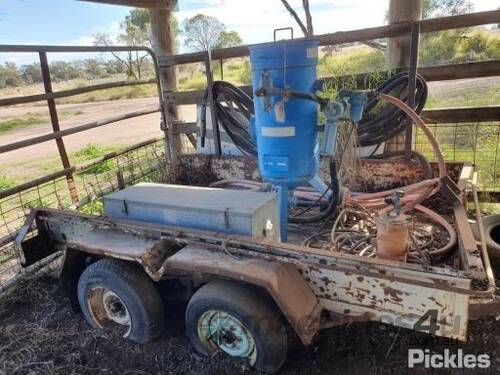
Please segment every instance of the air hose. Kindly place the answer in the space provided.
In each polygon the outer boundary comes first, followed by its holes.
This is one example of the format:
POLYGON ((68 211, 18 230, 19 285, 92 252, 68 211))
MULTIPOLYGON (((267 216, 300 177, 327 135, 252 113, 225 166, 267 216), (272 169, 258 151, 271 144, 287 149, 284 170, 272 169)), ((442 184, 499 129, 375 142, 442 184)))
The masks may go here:
MULTIPOLYGON (((402 72, 393 76, 380 85, 375 91, 375 95, 365 106, 363 118, 359 121, 357 130, 359 145, 363 147, 377 145, 390 139, 402 132, 405 128, 406 124, 406 115, 400 108, 390 105, 382 105, 380 99, 380 94, 386 94, 398 98, 403 102, 408 103, 408 83, 409 79, 408 72, 402 72)), ((417 81, 415 95, 415 105, 412 109, 418 114, 423 110, 428 94, 428 89, 424 78, 417 74, 417 81)))
MULTIPOLYGON (((222 128, 234 144, 244 155, 257 156, 257 148, 250 135, 249 128, 250 116, 254 114, 254 106, 253 99, 243 91, 237 87, 225 81, 215 81, 212 86, 212 92, 214 100, 215 116, 217 120, 217 124, 212 124, 212 127, 217 126, 222 128)), ((201 144, 204 148, 206 136, 206 109, 208 105, 208 96, 209 92, 207 88, 204 94, 202 102, 201 119, 201 144)))
POLYGON ((328 190, 331 190, 332 192, 330 200, 326 209, 315 215, 302 216, 304 213, 314 206, 314 204, 303 210, 300 213, 293 216, 289 216, 288 220, 290 223, 301 224, 312 223, 320 221, 327 218, 333 214, 337 208, 340 202, 340 186, 337 169, 336 162, 334 161, 330 161, 330 170, 331 182, 329 186, 320 198, 321 198, 326 194, 328 190))

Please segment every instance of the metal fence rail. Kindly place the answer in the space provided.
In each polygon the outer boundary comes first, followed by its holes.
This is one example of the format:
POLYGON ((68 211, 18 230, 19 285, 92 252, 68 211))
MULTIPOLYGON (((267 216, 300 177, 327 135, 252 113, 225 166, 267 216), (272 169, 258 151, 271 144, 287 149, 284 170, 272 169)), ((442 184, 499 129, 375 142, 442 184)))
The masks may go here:
MULTIPOLYGON (((0 146, 0 154, 16 150, 52 140, 56 141, 57 146, 62 165, 66 173, 66 179, 73 203, 78 203, 78 190, 75 184, 71 165, 63 138, 68 135, 74 134, 130 118, 136 117, 160 111, 162 115, 162 122, 165 121, 163 114, 163 99, 161 85, 159 78, 159 68, 155 54, 150 48, 135 46, 60 46, 12 45, 0 45, 0 52, 29 52, 38 53, 43 82, 45 90, 45 94, 0 99, 0 106, 24 104, 42 101, 47 101, 53 132, 40 136, 0 146), (151 80, 119 81, 56 92, 53 92, 52 83, 48 61, 47 53, 75 52, 128 52, 130 51, 141 51, 149 55, 153 63, 156 78, 151 80), (149 84, 156 83, 159 103, 158 107, 141 111, 130 112, 93 122, 79 125, 69 129, 61 130, 55 99, 64 98, 90 92, 125 86, 149 84)), ((166 129, 162 124, 161 128, 166 129)))
POLYGON ((166 143, 164 137, 149 140, 103 156, 88 163, 80 165, 71 165, 64 141, 64 137, 124 120, 158 112, 162 113, 159 128, 166 129, 165 125, 163 99, 156 56, 150 48, 129 46, 117 47, 91 46, 87 47, 59 46, 20 46, 0 45, 0 52, 31 52, 38 53, 45 93, 36 95, 0 99, 0 107, 46 101, 49 111, 53 132, 0 146, 0 154, 54 140, 57 145, 62 167, 60 170, 0 192, 0 292, 5 283, 20 272, 19 254, 13 245, 13 241, 31 208, 39 206, 69 209, 77 209, 92 213, 101 213, 102 205, 99 199, 105 194, 141 180, 166 181, 167 171, 166 143), (155 78, 147 80, 116 81, 53 92, 47 54, 65 52, 128 52, 141 51, 149 55, 154 65, 155 78), (118 114, 110 117, 61 129, 55 100, 96 91, 119 87, 144 85, 156 83, 158 96, 158 105, 139 111, 118 114))
POLYGON ((101 197, 108 193, 141 181, 160 182, 167 182, 170 172, 164 148, 164 138, 155 138, 104 156, 92 162, 72 167, 71 172, 74 177, 74 182, 79 192, 78 201, 74 204, 65 179, 66 171, 63 170, 33 181, 24 184, 0 193, 0 288, 21 270, 19 260, 19 254, 12 243, 31 209, 35 207, 46 207, 64 209, 77 209, 87 213, 101 214, 103 209, 101 197))

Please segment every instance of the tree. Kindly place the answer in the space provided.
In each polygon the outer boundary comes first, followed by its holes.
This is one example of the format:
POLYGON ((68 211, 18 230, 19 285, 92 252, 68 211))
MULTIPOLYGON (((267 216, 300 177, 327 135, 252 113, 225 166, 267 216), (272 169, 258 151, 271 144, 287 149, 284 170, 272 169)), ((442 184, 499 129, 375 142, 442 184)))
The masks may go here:
MULTIPOLYGON (((460 44, 466 38, 469 31, 468 29, 460 28, 458 29, 451 29, 438 32, 425 33, 421 35, 420 63, 423 65, 432 65, 456 62, 460 44)), ((424 0, 423 13, 423 18, 427 18, 458 15, 472 12, 475 8, 470 0, 424 0)))
POLYGON ((457 15, 469 13, 473 11, 474 7, 473 3, 469 0, 424 0, 423 9, 423 13, 422 18, 426 19, 434 17, 452 16, 457 15))
POLYGON ((51 77, 54 82, 58 82, 67 81, 73 79, 80 78, 82 73, 75 63, 68 62, 62 61, 54 61, 50 66, 51 77))
POLYGON ((32 63, 34 64, 23 65, 20 70, 21 70, 21 77, 24 82, 28 84, 37 83, 43 82, 42 81, 42 77, 40 64, 38 63, 32 63))
POLYGON ((83 61, 83 66, 82 68, 84 72, 87 79, 96 79, 104 77, 107 75, 106 68, 105 64, 103 62, 99 61, 96 59, 87 59, 83 61))
POLYGON ((185 45, 189 48, 200 51, 205 51, 219 48, 223 48, 238 45, 242 43, 242 40, 236 31, 226 31, 226 28, 224 24, 216 18, 202 14, 198 14, 193 17, 185 20, 183 26, 184 32, 186 37, 185 41, 185 45))
POLYGON ((217 44, 214 47, 214 49, 217 49, 236 46, 241 45, 243 41, 239 35, 236 31, 222 31, 219 36, 217 44))
POLYGON ((15 63, 11 62, 5 62, 4 65, 0 65, 0 88, 11 87, 15 87, 19 85, 21 81, 19 75, 18 69, 15 63))
MULTIPOLYGON (((132 9, 120 25, 120 34, 116 37, 116 42, 107 34, 102 33, 94 34, 94 45, 98 45, 111 46, 116 45, 141 46, 151 47, 150 23, 149 12, 145 9, 132 9)), ((128 51, 121 54, 112 52, 114 57, 125 70, 128 78, 141 79, 145 68, 148 62, 148 54, 137 51, 128 51)))

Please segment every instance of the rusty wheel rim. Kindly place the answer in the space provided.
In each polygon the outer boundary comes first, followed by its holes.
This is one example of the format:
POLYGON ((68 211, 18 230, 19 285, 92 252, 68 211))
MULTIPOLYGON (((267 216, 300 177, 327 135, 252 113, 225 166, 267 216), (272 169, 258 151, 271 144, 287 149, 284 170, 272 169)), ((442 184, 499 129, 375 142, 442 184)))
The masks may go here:
POLYGON ((87 299, 87 304, 89 312, 97 326, 101 328, 108 326, 116 326, 123 327, 125 330, 122 337, 128 337, 131 331, 132 323, 129 311, 120 296, 111 290, 101 286, 98 286, 91 289, 87 299))

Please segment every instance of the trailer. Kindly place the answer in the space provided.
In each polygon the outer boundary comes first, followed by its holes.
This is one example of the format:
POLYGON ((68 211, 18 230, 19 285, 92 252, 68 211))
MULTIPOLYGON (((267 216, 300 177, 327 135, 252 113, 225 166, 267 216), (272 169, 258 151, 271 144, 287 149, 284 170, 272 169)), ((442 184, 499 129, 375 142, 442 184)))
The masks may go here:
MULTIPOLYGON (((185 316, 187 333, 196 351, 208 355, 220 351, 232 356, 246 358, 253 367, 268 372, 277 371, 285 361, 289 336, 295 336, 303 345, 310 345, 319 331, 334 326, 363 321, 375 321, 430 334, 466 341, 468 322, 475 317, 498 314, 500 304, 494 288, 487 283, 488 262, 479 251, 466 216, 464 201, 472 171, 470 166, 449 164, 448 169, 457 182, 456 200, 447 200, 459 239, 457 248, 452 257, 458 267, 421 265, 352 255, 303 246, 292 237, 289 244, 269 239, 256 239, 252 237, 84 214, 78 212, 40 208, 32 211, 16 242, 21 250, 23 266, 28 267, 43 259, 60 258, 60 277, 73 308, 81 311, 92 326, 104 328, 111 324, 123 329, 123 335, 140 344, 161 336, 165 309, 160 295, 172 288, 188 302, 185 316)), ((258 176, 255 160, 251 158, 197 155, 182 156, 177 167, 178 180, 169 182, 187 184, 186 176, 209 175, 211 180, 232 177, 258 176)), ((364 168, 372 175, 375 189, 421 178, 421 171, 416 163, 403 160, 366 161, 364 168)), ((443 196, 450 196, 449 192, 442 191, 443 196)))
MULTIPOLYGON (((393 25, 356 32, 342 41, 374 37, 413 34, 411 71, 398 73, 380 87, 397 87, 409 110, 401 112, 390 111, 372 126, 358 126, 366 100, 364 92, 348 92, 336 102, 317 97, 316 65, 319 45, 339 42, 335 33, 317 40, 303 40, 223 50, 157 58, 150 50, 155 67, 167 158, 158 161, 162 183, 178 186, 179 194, 167 198, 178 201, 174 209, 151 194, 142 194, 139 198, 120 192, 108 198, 107 215, 97 216, 69 210, 34 208, 15 238, 24 268, 30 269, 56 261, 60 278, 74 311, 81 311, 88 323, 97 328, 115 327, 129 340, 143 344, 162 336, 166 312, 170 307, 164 296, 176 295, 186 302, 185 327, 195 351, 208 356, 220 352, 247 360, 253 367, 266 372, 277 372, 285 361, 290 342, 297 340, 308 346, 322 329, 359 322, 372 321, 457 340, 466 340, 469 320, 499 314, 500 304, 482 229, 479 248, 468 220, 467 195, 476 196, 472 166, 458 163, 446 163, 435 138, 427 137, 440 163, 430 166, 412 153, 413 125, 423 121, 417 114, 425 105, 425 83, 417 73, 418 30, 434 31, 458 25, 470 26, 497 19, 498 11, 467 18, 464 24, 459 17, 393 25), (363 236, 365 249, 357 254, 344 253, 335 230, 341 215, 334 216, 322 199, 332 187, 337 171, 332 171, 331 163, 336 157, 337 132, 341 116, 353 122, 346 143, 356 128, 361 146, 375 148, 368 153, 373 156, 383 143, 404 132, 406 141, 402 159, 388 152, 383 159, 359 159, 355 174, 343 181, 343 189, 364 194, 366 205, 386 213, 388 207, 396 212, 393 224, 398 227, 401 205, 428 211, 431 206, 442 214, 439 225, 448 228, 449 244, 437 261, 410 263, 406 259, 408 221, 401 220, 404 238, 401 255, 387 250, 397 239, 389 236, 375 245, 373 231, 363 236), (262 218, 250 207, 239 206, 237 213, 223 198, 202 212, 181 193, 196 187, 210 188, 225 181, 240 181, 236 185, 271 183, 276 187, 276 202, 270 202, 272 215, 267 215, 266 200, 261 200, 262 218), (226 83, 213 81, 212 58, 233 57, 251 55, 254 76, 252 87, 229 89, 226 83), (174 91, 173 66, 197 60, 206 63, 207 91, 184 94, 174 91), (216 112, 220 109, 220 97, 214 94, 220 88, 240 99, 228 112, 237 113, 236 137, 231 138, 229 128, 220 127, 216 112), (201 104, 206 117, 197 124, 177 122, 175 104, 201 104), (294 224, 286 220, 291 205, 303 212, 311 209, 328 213, 322 222, 294 224), (290 192, 306 183, 319 185, 319 198, 306 208, 295 202, 290 192), (203 151, 205 138, 214 146, 207 155, 177 153, 181 135, 186 135, 196 151, 203 151), (317 110, 318 104, 326 116, 323 133, 325 155, 319 160, 317 110), (326 227, 332 232, 330 246, 316 246, 310 241, 326 227), (224 144, 232 143, 242 155, 224 155, 224 144), (404 190, 409 194, 415 196, 402 203, 404 190), (389 199, 386 207, 378 207, 383 198, 389 199), (378 195, 389 190, 395 197, 378 195), (254 99, 244 97, 246 89, 254 99)), ((54 130, 54 134, 3 146, 1 153, 146 113, 129 114, 63 131, 54 130)), ((71 192, 77 193, 72 182, 74 169, 66 168, 56 176, 66 176, 71 192)), ((65 51, 64 47, 44 47, 39 50, 42 62, 47 51, 65 51)), ((492 114, 483 109, 471 112, 473 117, 489 118, 492 114)), ((120 190, 128 184, 121 170, 116 174, 120 190)), ((463 76, 472 75, 469 65, 457 67, 463 76)), ((54 94, 19 100, 47 99, 53 105, 54 94)), ((381 89, 374 97, 396 100, 381 89)), ((99 51, 120 51, 126 47, 100 47, 99 51)), ((458 78, 439 67, 442 77, 458 78)), ((76 207, 82 207, 76 193, 71 198, 76 207)), ((31 51, 34 47, 26 46, 16 51, 31 51)), ((90 51, 96 47, 80 47, 79 51, 90 51)), ((477 63, 480 71, 489 63, 477 63)), ((351 196, 351 205, 360 203, 351 196)), ((100 189, 100 197, 109 192, 100 189)))

